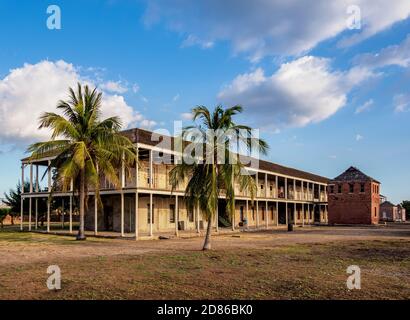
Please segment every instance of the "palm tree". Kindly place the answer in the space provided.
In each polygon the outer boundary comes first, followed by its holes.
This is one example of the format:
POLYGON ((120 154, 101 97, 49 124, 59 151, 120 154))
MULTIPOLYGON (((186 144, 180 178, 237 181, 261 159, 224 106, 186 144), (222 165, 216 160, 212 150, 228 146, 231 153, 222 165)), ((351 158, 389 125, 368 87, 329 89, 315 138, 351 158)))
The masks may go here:
POLYGON ((256 190, 256 184, 251 175, 242 173, 247 169, 238 159, 238 154, 233 153, 231 145, 232 133, 235 133, 236 141, 244 143, 248 152, 255 145, 261 153, 266 154, 268 147, 267 143, 263 140, 251 137, 252 127, 236 124, 232 118, 243 110, 240 105, 225 109, 221 106, 217 106, 212 113, 204 105, 192 109, 193 121, 201 120, 193 126, 185 127, 182 132, 182 139, 191 138, 191 143, 202 144, 205 150, 200 157, 212 161, 186 161, 184 157, 171 171, 169 175, 173 190, 188 180, 185 190, 185 199, 188 209, 200 208, 207 221, 207 228, 203 250, 211 250, 211 231, 212 221, 217 212, 218 200, 221 191, 225 191, 227 212, 232 218, 235 207, 235 184, 239 185, 241 191, 248 190, 253 200, 256 190), (203 137, 209 137, 210 132, 219 132, 212 135, 212 141, 203 137), (220 161, 221 147, 223 152, 224 161, 220 161), (237 161, 228 161, 234 157, 237 161))
POLYGON ((57 110, 62 111, 62 115, 50 112, 46 112, 41 115, 39 129, 48 128, 52 130, 51 140, 32 144, 27 150, 32 153, 31 160, 37 159, 52 155, 55 156, 46 171, 55 169, 55 182, 51 193, 57 185, 62 187, 63 192, 67 192, 70 188, 71 182, 73 182, 74 191, 79 197, 80 225, 77 240, 85 240, 84 225, 84 217, 88 199, 88 191, 90 187, 94 189, 99 204, 101 204, 99 193, 99 185, 100 177, 104 176, 115 186, 119 186, 119 176, 116 168, 124 165, 128 173, 133 164, 137 162, 135 148, 128 138, 120 134, 121 122, 118 117, 112 117, 101 120, 101 105, 102 93, 97 92, 96 87, 91 91, 87 85, 83 88, 78 82, 76 93, 72 88, 69 88, 69 99, 65 101, 58 101, 57 110))

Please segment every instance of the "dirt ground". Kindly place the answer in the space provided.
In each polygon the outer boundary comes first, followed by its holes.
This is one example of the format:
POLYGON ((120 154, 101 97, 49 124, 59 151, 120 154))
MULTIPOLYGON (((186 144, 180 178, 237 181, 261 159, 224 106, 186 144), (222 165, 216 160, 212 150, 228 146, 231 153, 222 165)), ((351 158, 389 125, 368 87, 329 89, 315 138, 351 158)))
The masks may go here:
POLYGON ((213 250, 209 252, 201 252, 203 238, 136 241, 132 240, 91 238, 79 243, 70 237, 11 231, 7 229, 0 231, 0 265, 3 271, 0 275, 0 299, 223 299, 410 299, 410 224, 373 227, 302 227, 290 233, 282 229, 214 236, 212 240, 213 250), (353 264, 362 267, 362 290, 350 291, 346 289, 346 267, 353 264), (58 265, 62 271, 62 291, 50 292, 45 285, 47 277, 46 270, 48 265, 58 265))

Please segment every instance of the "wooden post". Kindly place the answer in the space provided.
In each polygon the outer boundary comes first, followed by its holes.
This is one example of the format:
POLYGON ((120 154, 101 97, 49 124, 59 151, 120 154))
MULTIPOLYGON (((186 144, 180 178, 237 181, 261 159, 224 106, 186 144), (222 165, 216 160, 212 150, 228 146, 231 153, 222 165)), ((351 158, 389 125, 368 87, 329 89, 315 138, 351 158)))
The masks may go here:
POLYGON ((293 217, 294 225, 298 224, 296 222, 296 213, 297 209, 296 211, 297 207, 297 205, 295 202, 294 204, 293 217))
POLYGON ((121 201, 121 209, 120 207, 121 213, 121 237, 124 237, 125 233, 124 232, 124 194, 122 189, 121 191, 121 195, 120 193, 121 201))
POLYGON ((302 203, 302 226, 304 226, 305 211, 304 203, 302 203))
POLYGON ((275 179, 275 193, 274 197, 277 198, 278 198, 278 189, 279 191, 278 186, 278 177, 276 174, 275 179))
POLYGON ((269 218, 268 207, 268 202, 266 199, 265 208, 265 213, 266 225, 266 229, 268 229, 268 222, 269 218))
POLYGON ((265 173, 265 198, 268 198, 268 182, 267 173, 265 173))
POLYGON ((297 194, 296 189, 296 179, 293 179, 293 199, 295 200, 297 199, 296 194, 297 194))
POLYGON ((69 232, 71 233, 73 232, 72 227, 72 213, 73 201, 73 197, 70 193, 69 211, 69 232))
POLYGON ((95 191, 94 198, 94 207, 95 205, 94 212, 94 234, 97 235, 98 233, 98 203, 96 193, 95 191))
POLYGON ((256 200, 256 227, 259 228, 259 211, 258 204, 258 200, 256 200))
POLYGON ((280 225, 279 224, 278 217, 278 201, 276 201, 276 226, 280 225))
POLYGON ((285 202, 285 211, 286 225, 290 224, 289 223, 288 214, 288 204, 289 203, 285 202))
POLYGON ((32 199, 30 195, 29 200, 29 221, 28 230, 31 231, 31 225, 32 209, 32 199))
POLYGON ((49 196, 47 199, 47 233, 51 232, 50 231, 50 217, 51 203, 51 199, 49 196))
POLYGON ((248 229, 249 223, 249 211, 248 198, 246 201, 246 229, 248 229))
POLYGON ((135 195, 135 229, 135 240, 138 240, 139 236, 139 214, 138 210, 139 211, 138 197, 138 192, 136 192, 135 195))
POLYGON ((175 212, 174 216, 175 226, 175 235, 178 236, 178 230, 179 214, 179 208, 178 199, 178 195, 176 195, 175 198, 175 212))
POLYGON ((219 232, 219 202, 218 200, 216 211, 216 232, 219 232))
POLYGON ((150 194, 150 203, 149 207, 150 211, 149 213, 150 217, 150 229, 149 234, 151 238, 153 235, 153 196, 151 192, 150 194))
POLYGON ((287 201, 288 197, 288 186, 287 179, 285 176, 285 198, 287 201))
POLYGON ((38 199, 36 196, 35 201, 35 230, 37 230, 38 226, 38 199))
POLYGON ((200 216, 199 211, 200 213, 199 206, 198 204, 196 207, 196 221, 197 233, 200 233, 200 229, 199 220, 200 216))

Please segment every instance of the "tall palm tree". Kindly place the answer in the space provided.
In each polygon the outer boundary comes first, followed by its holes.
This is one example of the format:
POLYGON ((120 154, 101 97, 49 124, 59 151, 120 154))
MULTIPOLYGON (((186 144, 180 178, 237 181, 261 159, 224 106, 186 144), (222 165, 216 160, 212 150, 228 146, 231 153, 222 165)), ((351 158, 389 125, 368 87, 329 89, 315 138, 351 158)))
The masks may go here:
POLYGON ((31 159, 37 159, 52 155, 55 156, 47 170, 55 170, 55 182, 53 188, 60 185, 64 192, 70 189, 71 181, 73 182, 74 192, 79 198, 80 225, 77 240, 85 240, 84 225, 84 217, 88 199, 88 188, 94 189, 99 205, 101 201, 99 195, 99 185, 100 177, 104 176, 115 186, 119 185, 119 175, 116 169, 123 164, 128 172, 131 167, 136 161, 136 155, 135 148, 128 138, 120 134, 121 122, 118 117, 112 117, 101 120, 101 105, 102 93, 97 92, 96 87, 92 90, 86 85, 83 89, 79 82, 76 91, 69 87, 69 97, 67 101, 58 101, 57 108, 63 115, 50 112, 46 112, 41 115, 39 129, 48 128, 52 130, 51 140, 32 144, 27 151, 32 153, 31 159))
POLYGON ((234 122, 233 117, 244 110, 240 105, 225 109, 221 106, 217 106, 212 113, 204 105, 192 109, 193 121, 200 120, 194 125, 185 127, 182 132, 182 139, 191 139, 191 143, 202 144, 204 151, 199 157, 208 161, 186 161, 184 157, 171 171, 169 175, 173 190, 188 180, 185 190, 185 200, 189 210, 200 208, 207 221, 207 228, 203 250, 211 250, 211 237, 212 221, 216 215, 220 193, 225 191, 227 212, 232 218, 235 208, 235 184, 239 185, 241 191, 248 190, 253 200, 256 190, 256 183, 250 174, 243 174, 247 167, 238 160, 238 154, 233 152, 231 143, 232 133, 236 133, 234 138, 239 142, 243 142, 248 152, 253 145, 264 155, 269 147, 264 140, 252 137, 252 128, 234 122), (209 137, 210 131, 212 140, 203 138, 209 137), (229 161, 235 157, 236 161, 229 161), (221 157, 221 147, 223 151, 221 157))

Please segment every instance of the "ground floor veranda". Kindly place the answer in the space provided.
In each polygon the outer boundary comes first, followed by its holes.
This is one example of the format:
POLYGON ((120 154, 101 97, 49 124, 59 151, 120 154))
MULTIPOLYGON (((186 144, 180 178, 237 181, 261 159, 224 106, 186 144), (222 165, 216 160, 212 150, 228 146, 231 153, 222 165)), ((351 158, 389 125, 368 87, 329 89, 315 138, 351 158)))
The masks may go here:
MULTIPOLYGON (((157 193, 144 190, 136 192, 114 192, 101 194, 101 203, 97 204, 97 200, 93 195, 89 196, 85 219, 86 234, 107 237, 119 237, 139 239, 165 237, 184 236, 189 237, 204 234, 207 223, 199 209, 188 210, 182 194, 157 193)), ((291 223, 295 225, 327 224, 327 203, 317 203, 305 201, 296 201, 281 199, 266 199, 260 198, 253 200, 238 197, 235 203, 235 214, 231 218, 226 212, 224 199, 221 197, 216 215, 212 222, 213 232, 221 233, 234 231, 257 230, 281 227, 291 223)), ((75 234, 78 228, 78 211, 75 203, 77 198, 70 194, 55 194, 52 198, 60 200, 54 208, 48 201, 47 212, 38 212, 38 200, 43 199, 48 199, 49 194, 34 194, 23 195, 28 211, 25 216, 21 216, 21 230, 36 231, 63 234, 75 234)))

